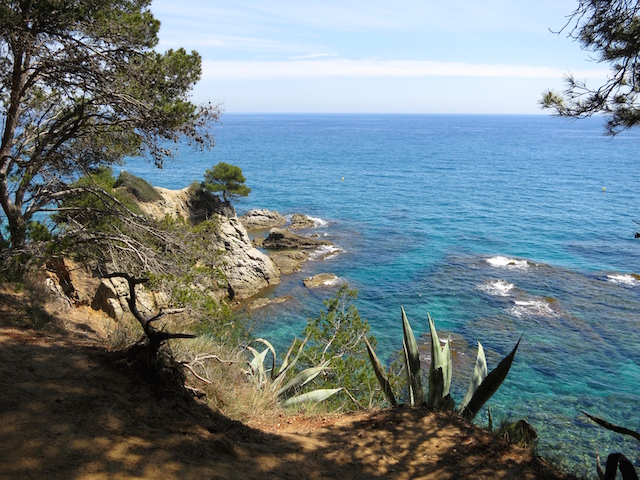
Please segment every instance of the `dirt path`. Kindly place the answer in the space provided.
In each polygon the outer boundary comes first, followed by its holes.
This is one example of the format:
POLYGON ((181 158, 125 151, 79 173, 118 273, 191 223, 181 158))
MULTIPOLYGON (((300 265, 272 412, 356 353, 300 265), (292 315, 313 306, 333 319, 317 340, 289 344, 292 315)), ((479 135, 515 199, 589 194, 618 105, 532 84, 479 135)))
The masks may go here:
POLYGON ((0 293, 0 478, 17 479, 310 479, 338 478, 343 479, 545 479, 566 478, 523 450, 498 440, 491 434, 464 423, 457 416, 434 414, 412 408, 311 418, 282 416, 254 421, 250 426, 226 418, 193 399, 178 397, 143 383, 86 335, 58 329, 33 330, 33 322, 19 306, 23 300, 15 293, 0 293))

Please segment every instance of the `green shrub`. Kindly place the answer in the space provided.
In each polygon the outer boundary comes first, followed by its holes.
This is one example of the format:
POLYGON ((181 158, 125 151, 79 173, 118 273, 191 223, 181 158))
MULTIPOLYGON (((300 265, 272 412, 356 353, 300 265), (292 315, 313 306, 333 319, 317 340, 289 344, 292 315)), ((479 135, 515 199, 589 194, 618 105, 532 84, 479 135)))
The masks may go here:
POLYGON ((152 202, 161 200, 163 198, 155 188, 145 180, 122 170, 114 184, 114 188, 123 187, 129 192, 138 200, 142 202, 152 202))

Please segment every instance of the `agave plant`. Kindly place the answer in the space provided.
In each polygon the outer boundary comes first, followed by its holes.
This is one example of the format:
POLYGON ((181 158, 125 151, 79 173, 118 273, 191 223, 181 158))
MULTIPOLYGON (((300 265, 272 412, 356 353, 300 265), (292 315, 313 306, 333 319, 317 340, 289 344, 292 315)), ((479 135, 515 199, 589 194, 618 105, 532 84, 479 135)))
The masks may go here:
MULTIPOLYGON (((638 476, 631 461, 621 453, 613 453, 608 456, 605 468, 603 471, 600 461, 599 455, 596 454, 597 466, 597 472, 600 480, 614 480, 619 467, 623 480, 638 480, 638 476)), ((612 424, 601 418, 593 416, 583 411, 582 413, 599 425, 614 432, 630 436, 640 441, 640 433, 627 428, 612 424)))
POLYGON ((316 390, 291 397, 291 392, 296 391, 312 381, 322 372, 329 368, 329 361, 325 361, 319 366, 308 368, 300 372, 284 384, 285 379, 300 357, 307 341, 307 337, 300 345, 294 358, 291 357, 297 340, 293 341, 280 366, 276 370, 276 352, 272 344, 265 339, 259 338, 253 342, 265 344, 266 348, 261 352, 249 345, 245 348, 253 354, 253 359, 248 362, 249 369, 247 373, 252 377, 259 388, 269 388, 284 406, 289 406, 301 403, 311 402, 315 403, 320 402, 339 392, 342 388, 316 390), (272 355, 272 360, 270 368, 265 368, 265 362, 269 351, 272 355))
MULTIPOLYGON (((428 315, 429 326, 431 335, 431 364, 429 370, 429 389, 426 398, 423 387, 418 345, 404 310, 401 306, 403 333, 403 349, 409 396, 411 406, 425 404, 430 407, 445 410, 451 410, 455 409, 455 404, 449 392, 452 378, 452 365, 451 342, 448 338, 442 346, 433 321, 428 315)), ((470 420, 474 418, 482 407, 497 390, 507 376, 520 342, 520 338, 511 353, 504 358, 493 371, 489 373, 482 345, 478 342, 478 352, 474 372, 467 392, 458 410, 461 415, 470 420)), ((385 371, 369 342, 365 338, 368 354, 377 377, 390 404, 394 407, 397 403, 385 371)))

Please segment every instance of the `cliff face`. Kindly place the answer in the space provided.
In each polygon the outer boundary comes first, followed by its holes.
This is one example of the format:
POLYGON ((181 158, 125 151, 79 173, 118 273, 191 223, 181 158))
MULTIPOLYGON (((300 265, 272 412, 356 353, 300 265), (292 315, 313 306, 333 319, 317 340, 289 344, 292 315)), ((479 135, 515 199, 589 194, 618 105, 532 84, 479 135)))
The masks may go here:
MULTIPOLYGON (((235 214, 231 216, 217 215, 220 227, 215 237, 211 239, 216 248, 223 251, 221 270, 225 273, 229 287, 229 298, 234 299, 242 299, 250 297, 256 294, 262 289, 280 282, 280 272, 273 262, 269 257, 253 247, 245 228, 235 214)), ((190 221, 194 209, 187 189, 177 191, 156 187, 163 199, 157 202, 140 203, 140 208, 151 217, 161 219, 168 215, 174 218, 183 218, 190 221)))

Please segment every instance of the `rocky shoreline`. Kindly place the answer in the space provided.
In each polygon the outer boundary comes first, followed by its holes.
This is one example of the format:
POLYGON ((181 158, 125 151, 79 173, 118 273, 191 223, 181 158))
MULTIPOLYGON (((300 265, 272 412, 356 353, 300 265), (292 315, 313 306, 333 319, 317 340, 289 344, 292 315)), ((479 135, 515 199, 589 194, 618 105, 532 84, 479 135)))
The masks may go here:
MULTIPOLYGON (((280 283, 282 275, 290 275, 300 271, 303 264, 313 258, 318 258, 317 249, 324 248, 332 254, 339 251, 332 242, 318 238, 318 234, 303 235, 290 230, 309 230, 319 226, 315 220, 303 214, 295 213, 289 220, 278 212, 261 209, 251 210, 239 218, 232 209, 228 207, 223 214, 215 214, 219 227, 211 241, 213 246, 222 253, 220 267, 227 280, 227 289, 209 293, 220 301, 226 297, 234 308, 245 307, 252 310, 289 301, 290 295, 273 298, 259 297, 261 292, 280 283), (253 242, 248 232, 254 234, 253 242)), ((60 259, 48 265, 49 287, 69 304, 86 305, 96 310, 101 310, 117 321, 129 313, 126 286, 122 280, 94 278, 88 269, 66 259, 60 259)), ((149 217, 159 220, 169 217, 198 223, 193 217, 195 209, 188 188, 177 190, 155 187, 162 199, 152 202, 140 202, 139 206, 149 217)), ((143 313, 155 311, 167 305, 168 298, 160 292, 147 292, 140 286, 141 290, 138 295, 143 313)), ((335 285, 338 279, 334 274, 325 273, 304 280, 303 284, 308 288, 320 288, 335 285)))

